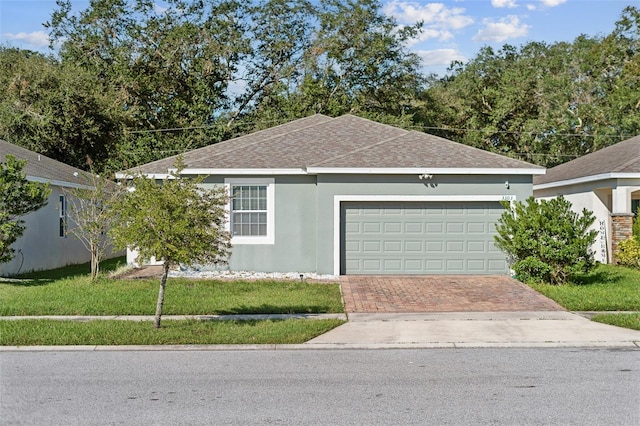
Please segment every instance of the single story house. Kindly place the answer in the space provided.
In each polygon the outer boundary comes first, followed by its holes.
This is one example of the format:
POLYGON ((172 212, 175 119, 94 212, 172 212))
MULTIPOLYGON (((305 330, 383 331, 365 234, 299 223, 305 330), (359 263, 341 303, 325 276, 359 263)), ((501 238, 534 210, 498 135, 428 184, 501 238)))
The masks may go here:
MULTIPOLYGON (((417 131, 409 131, 350 115, 333 118, 319 114, 184 153, 185 168, 181 173, 185 176, 207 176, 203 186, 226 185, 230 196, 228 226, 232 236, 232 254, 227 268, 236 271, 292 272, 334 275, 351 274, 507 274, 506 256, 494 246, 495 223, 504 210, 501 201, 523 200, 532 195, 533 176, 544 173, 544 168, 417 131)), ((166 177, 173 168, 176 156, 149 163, 128 171, 159 179, 166 177)))
POLYGON ((7 155, 11 155, 20 160, 26 160, 26 164, 23 170, 28 181, 48 183, 51 191, 47 204, 40 209, 24 216, 26 231, 12 246, 16 253, 14 258, 8 262, 0 265, 0 276, 9 276, 31 271, 51 269, 68 265, 89 262, 90 254, 81 241, 69 234, 71 224, 67 219, 68 195, 63 189, 83 187, 84 182, 80 174, 81 170, 13 144, 0 140, 0 161, 4 162, 7 155))
POLYGON ((575 211, 580 212, 585 208, 593 212, 596 220, 592 228, 599 231, 593 248, 596 260, 602 263, 612 262, 617 251, 617 243, 631 237, 633 217, 637 213, 640 200, 640 136, 636 136, 547 170, 546 175, 534 177, 534 194, 536 198, 547 199, 562 195, 571 202, 575 211))

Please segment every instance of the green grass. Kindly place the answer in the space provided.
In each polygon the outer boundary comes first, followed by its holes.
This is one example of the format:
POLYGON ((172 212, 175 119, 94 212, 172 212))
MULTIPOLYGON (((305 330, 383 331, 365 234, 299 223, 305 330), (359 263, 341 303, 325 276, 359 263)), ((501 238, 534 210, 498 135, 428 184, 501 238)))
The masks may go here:
POLYGON ((531 287, 560 304, 571 311, 640 311, 640 271, 628 268, 612 265, 599 265, 594 271, 587 275, 580 277, 576 282, 564 285, 531 284, 531 287))
POLYGON ((101 320, 85 322, 42 320, 30 320, 0 321, 0 345, 11 346, 68 345, 171 345, 194 344, 290 344, 303 343, 340 325, 345 321, 335 319, 321 320, 290 319, 286 320, 238 321, 164 320, 160 329, 156 330, 150 321, 139 322, 135 321, 101 320))
POLYGON ((594 271, 577 279, 572 283, 565 285, 530 284, 532 288, 552 299, 570 311, 601 311, 604 313, 594 316, 591 320, 632 329, 640 330, 640 271, 630 268, 612 265, 599 265, 594 271), (624 314, 603 314, 608 311, 638 311, 638 313, 624 314))
POLYGON ((617 326, 636 330, 640 330, 640 312, 635 313, 606 314, 598 314, 591 318, 594 321, 617 326))
MULTIPOLYGON (((343 320, 294 320, 235 321, 163 320, 161 329, 155 330, 151 322, 104 320, 83 322, 27 319, 0 321, 0 345, 24 346, 41 345, 154 345, 177 344, 279 344, 302 343, 343 323, 343 320)), ((75 265, 48 271, 40 271, 21 275, 11 279, 0 279, 0 316, 21 315, 154 315, 160 279, 125 280, 108 278, 110 272, 122 267, 125 259, 117 258, 101 263, 102 278, 92 283, 88 276, 89 264, 75 265)), ((322 284, 293 281, 237 281, 170 278, 166 286, 163 315, 261 314, 276 313, 344 313, 338 284, 322 284)))
MULTIPOLYGON (((24 275, 18 280, 0 281, 0 316, 18 315, 154 315, 160 279, 129 280, 102 278, 92 283, 82 267, 68 267, 57 270, 24 275)), ((294 281, 240 281, 169 278, 165 293, 163 315, 259 314, 280 313, 342 313, 343 309, 338 284, 323 284, 294 281)), ((105 271, 117 267, 118 260, 104 266, 105 271)))

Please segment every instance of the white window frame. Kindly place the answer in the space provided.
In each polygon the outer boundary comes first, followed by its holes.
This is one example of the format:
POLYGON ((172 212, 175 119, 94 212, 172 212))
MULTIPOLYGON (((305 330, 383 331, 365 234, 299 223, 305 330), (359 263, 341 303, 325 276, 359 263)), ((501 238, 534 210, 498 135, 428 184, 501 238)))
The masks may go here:
POLYGON ((225 178, 224 182, 229 199, 226 207, 228 219, 226 225, 227 231, 231 233, 233 224, 232 221, 233 220, 231 199, 233 186, 266 186, 267 206, 267 233, 263 236, 232 236, 231 243, 235 245, 246 244, 274 244, 275 240, 275 178, 225 178))
POLYGON ((59 194, 58 201, 58 230, 59 228, 58 236, 61 238, 67 238, 67 200, 65 194, 59 194))

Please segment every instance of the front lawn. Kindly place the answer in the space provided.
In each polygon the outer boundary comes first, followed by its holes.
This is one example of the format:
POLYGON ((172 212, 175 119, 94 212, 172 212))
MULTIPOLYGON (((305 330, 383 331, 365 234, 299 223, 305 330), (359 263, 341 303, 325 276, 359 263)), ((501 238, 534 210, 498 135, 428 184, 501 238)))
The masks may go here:
POLYGON ((639 314, 615 315, 611 314, 594 316, 593 320, 628 328, 640 329, 640 272, 634 269, 612 265, 599 265, 595 270, 572 283, 565 285, 529 284, 533 288, 571 311, 637 311, 639 314))
MULTIPOLYGON (((70 274, 66 275, 56 271, 50 275, 38 273, 35 278, 23 278, 19 280, 0 281, 0 316, 26 315, 154 315, 160 279, 129 280, 101 278, 92 284, 87 275, 70 274)), ((240 281, 169 278, 165 294, 163 314, 168 315, 257 314, 318 313, 343 313, 343 308, 338 283, 323 284, 294 281, 240 281)))
MULTIPOLYGON (((304 342, 342 324, 342 320, 311 320, 303 319, 250 321, 164 320, 159 330, 154 329, 151 321, 96 320, 85 322, 25 319, 0 321, 0 345, 26 346, 33 345, 120 345, 183 344, 284 344, 304 342)), ((118 267, 120 259, 114 259, 101 265, 105 275, 93 283, 89 280, 89 265, 79 265, 27 274, 11 279, 0 279, 0 316, 73 315, 154 315, 160 279, 125 280, 108 278, 108 272, 118 267)), ((295 281, 238 281, 168 278, 162 315, 266 314, 311 313, 344 313, 338 284, 310 283, 295 281)))

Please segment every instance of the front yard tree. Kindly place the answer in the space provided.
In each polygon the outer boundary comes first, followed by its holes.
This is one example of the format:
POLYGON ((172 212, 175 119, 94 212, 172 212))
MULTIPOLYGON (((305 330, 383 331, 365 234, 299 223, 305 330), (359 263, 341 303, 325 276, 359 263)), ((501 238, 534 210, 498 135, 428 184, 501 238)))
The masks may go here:
POLYGON ((92 172, 81 174, 86 183, 84 187, 76 188, 69 190, 69 202, 68 217, 75 226, 69 228, 69 232, 81 241, 91 256, 91 280, 95 281, 99 273, 99 266, 107 251, 111 242, 108 233, 112 226, 119 219, 113 210, 116 202, 122 192, 121 187, 110 181, 92 172))
POLYGON ((131 190, 124 195, 117 207, 118 217, 122 218, 111 231, 117 248, 131 247, 139 250, 139 262, 154 258, 163 260, 163 270, 156 307, 154 326, 160 329, 160 325, 166 282, 170 269, 181 264, 208 263, 225 263, 230 250, 230 237, 225 228, 225 208, 227 197, 222 187, 206 191, 200 187, 201 179, 183 178, 179 176, 182 166, 178 163, 176 172, 161 182, 141 176, 135 176, 132 180, 131 190))
POLYGON ((525 203, 516 202, 514 206, 503 213, 496 226, 497 234, 495 238, 496 246, 506 253, 518 278, 524 281, 541 281, 553 284, 562 284, 578 273, 586 273, 595 266, 593 254, 590 247, 594 242, 598 231, 589 229, 595 219, 592 213, 586 209, 579 214, 571 210, 571 203, 562 197, 538 201, 530 196, 525 203))
POLYGON ((50 192, 46 184, 28 181, 23 170, 27 162, 16 158, 11 155, 7 155, 4 162, 0 162, 0 205, 0 263, 4 263, 13 259, 15 250, 10 247, 23 233, 25 229, 24 222, 20 217, 30 212, 35 211, 46 205, 48 196, 50 192))

